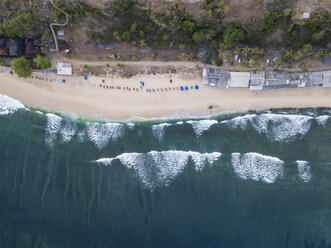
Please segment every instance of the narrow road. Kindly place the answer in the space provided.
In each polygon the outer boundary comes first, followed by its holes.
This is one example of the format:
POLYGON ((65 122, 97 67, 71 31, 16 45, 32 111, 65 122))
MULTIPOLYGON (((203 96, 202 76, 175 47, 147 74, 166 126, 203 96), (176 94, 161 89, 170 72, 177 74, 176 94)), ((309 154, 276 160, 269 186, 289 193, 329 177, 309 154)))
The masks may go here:
POLYGON ((68 21, 68 14, 64 11, 59 8, 54 4, 53 0, 50 0, 50 1, 55 9, 59 10, 61 12, 66 16, 66 20, 65 23, 62 24, 58 23, 51 23, 50 26, 54 39, 55 47, 57 52, 59 51, 57 39, 56 35, 54 31, 53 26, 63 26, 67 25, 68 21))

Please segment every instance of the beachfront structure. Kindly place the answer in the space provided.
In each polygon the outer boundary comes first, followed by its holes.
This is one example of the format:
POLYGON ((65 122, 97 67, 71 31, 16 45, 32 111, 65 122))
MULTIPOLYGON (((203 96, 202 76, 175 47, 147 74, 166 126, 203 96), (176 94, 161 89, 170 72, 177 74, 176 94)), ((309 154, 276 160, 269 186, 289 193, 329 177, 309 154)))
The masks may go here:
POLYGON ((310 76, 311 86, 322 86, 323 80, 323 72, 313 72, 309 74, 311 75, 310 76))
POLYGON ((331 87, 331 71, 323 71, 323 78, 322 87, 331 87))
POLYGON ((231 76, 229 71, 227 70, 210 68, 206 68, 204 69, 203 70, 203 79, 202 83, 205 84, 212 86, 215 86, 219 88, 227 88, 231 76))
POLYGON ((231 76, 229 83, 229 87, 241 87, 248 88, 250 80, 250 72, 230 72, 231 76))
POLYGON ((252 90, 262 90, 263 88, 264 83, 265 79, 265 72, 255 71, 256 72, 251 72, 250 77, 250 85, 249 89, 252 90))
POLYGON ((267 90, 271 89, 294 88, 301 88, 315 86, 331 87, 331 71, 317 72, 294 73, 290 73, 281 71, 272 71, 264 72, 260 71, 246 72, 231 72, 227 70, 210 68, 205 68, 203 71, 203 79, 202 83, 208 85, 212 86, 216 86, 220 88, 239 87, 245 87, 251 90, 267 90))
POLYGON ((60 62, 62 63, 57 63, 57 74, 60 75, 72 75, 72 67, 71 63, 64 63, 60 62))
POLYGON ((309 19, 310 17, 310 13, 308 12, 304 12, 303 15, 303 19, 309 19))

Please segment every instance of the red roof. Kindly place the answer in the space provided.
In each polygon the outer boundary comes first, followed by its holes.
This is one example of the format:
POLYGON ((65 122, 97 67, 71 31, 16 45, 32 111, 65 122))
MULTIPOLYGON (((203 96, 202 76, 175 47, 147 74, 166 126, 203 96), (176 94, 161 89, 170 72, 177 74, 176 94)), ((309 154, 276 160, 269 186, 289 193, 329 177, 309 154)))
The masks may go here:
POLYGON ((30 57, 37 56, 35 55, 41 54, 41 51, 39 47, 35 47, 33 43, 33 41, 29 41, 26 45, 25 54, 27 56, 32 56, 30 57))
POLYGON ((65 44, 60 44, 58 45, 59 49, 60 52, 70 49, 70 45, 67 43, 63 43, 65 44))
POLYGON ((8 48, 4 47, 0 47, 0 56, 8 56, 9 55, 9 51, 8 48))
POLYGON ((42 41, 40 39, 34 38, 33 40, 33 44, 34 46, 38 46, 38 47, 42 46, 42 41))

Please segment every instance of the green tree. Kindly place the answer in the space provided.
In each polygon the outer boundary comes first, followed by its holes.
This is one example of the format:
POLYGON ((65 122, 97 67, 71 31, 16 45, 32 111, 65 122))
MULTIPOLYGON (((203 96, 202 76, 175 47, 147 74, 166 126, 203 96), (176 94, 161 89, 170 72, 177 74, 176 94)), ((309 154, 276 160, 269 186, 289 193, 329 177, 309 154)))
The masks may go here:
POLYGON ((37 57, 33 59, 33 60, 39 68, 43 69, 47 69, 51 67, 51 64, 48 58, 44 56, 37 55, 37 57))
POLYGON ((312 34, 312 38, 316 41, 318 41, 324 38, 325 36, 325 30, 322 30, 318 32, 312 34))
POLYGON ((122 37, 124 41, 129 42, 131 41, 131 36, 130 32, 126 31, 124 33, 123 31, 122 37))
POLYGON ((226 27, 223 33, 224 44, 228 47, 234 46, 233 45, 235 41, 240 41, 244 40, 245 36, 245 34, 243 30, 235 27, 233 25, 229 25, 231 26, 226 27))
POLYGON ((313 48, 311 44, 304 44, 303 47, 303 51, 306 53, 311 52, 313 48))
POLYGON ((22 57, 16 58, 12 60, 11 65, 12 66, 15 73, 20 77, 26 78, 31 76, 32 72, 32 69, 30 64, 28 60, 23 56, 22 57))
POLYGON ((195 24, 192 22, 187 20, 182 23, 182 27, 183 31, 190 34, 191 32, 192 34, 195 28, 195 24))
POLYGON ((184 44, 179 44, 179 48, 181 52, 182 51, 185 49, 186 45, 184 44))
POLYGON ((202 31, 198 31, 200 32, 195 32, 193 35, 193 40, 197 43, 201 43, 204 39, 204 32, 202 31))

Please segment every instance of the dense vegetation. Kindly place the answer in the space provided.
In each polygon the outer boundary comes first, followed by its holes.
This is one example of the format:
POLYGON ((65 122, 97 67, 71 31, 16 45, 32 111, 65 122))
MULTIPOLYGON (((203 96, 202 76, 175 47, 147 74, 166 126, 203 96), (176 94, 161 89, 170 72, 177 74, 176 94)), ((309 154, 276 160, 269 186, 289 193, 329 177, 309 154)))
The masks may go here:
MULTIPOLYGON (((213 58, 215 64, 221 65, 231 52, 233 56, 238 55, 247 62, 241 64, 259 66, 258 60, 263 57, 266 49, 272 47, 282 50, 282 62, 295 61, 307 56, 318 58, 327 56, 331 53, 325 47, 331 39, 331 13, 319 8, 313 12, 308 20, 300 21, 295 18, 295 12, 290 9, 286 9, 282 11, 266 11, 260 19, 255 20, 255 24, 224 21, 229 8, 223 1, 215 0, 202 0, 201 5, 203 9, 198 19, 188 12, 180 0, 173 2, 164 2, 163 6, 157 9, 152 9, 145 1, 127 0, 120 1, 114 1, 110 7, 103 9, 98 8, 76 1, 71 2, 55 1, 57 6, 69 13, 69 29, 78 28, 76 24, 86 21, 87 25, 89 40, 86 44, 124 42, 130 43, 137 47, 149 47, 155 49, 174 49, 178 51, 178 59, 199 60, 210 64, 213 58)), ((50 7, 52 15, 46 17, 37 12, 27 11, 13 11, 5 16, 0 23, 0 35, 11 37, 41 34, 43 42, 50 37, 48 25, 50 21, 64 22, 64 14, 50 7)), ((0 5, 8 6, 8 2, 1 0, 0 5)), ((139 60, 140 56, 132 56, 131 60, 139 60)), ((73 42, 80 37, 71 37, 73 42)), ((28 5, 30 1, 20 0, 28 5)), ((153 52, 152 57, 157 56, 157 52, 153 52)), ((167 61, 167 57, 163 57, 162 61, 167 61)))
POLYGON ((15 73, 20 77, 26 78, 31 76, 32 72, 32 69, 29 61, 23 56, 22 57, 16 58, 12 60, 11 66, 12 66, 15 73))

